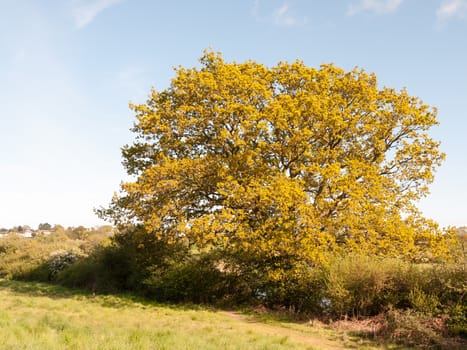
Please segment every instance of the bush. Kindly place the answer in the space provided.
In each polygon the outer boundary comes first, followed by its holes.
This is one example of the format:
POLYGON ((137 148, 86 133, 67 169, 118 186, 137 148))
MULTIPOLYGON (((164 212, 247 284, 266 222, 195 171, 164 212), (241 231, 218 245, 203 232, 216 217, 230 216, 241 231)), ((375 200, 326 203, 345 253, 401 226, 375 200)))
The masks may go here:
POLYGON ((438 310, 439 303, 439 299, 435 294, 431 293, 427 293, 422 290, 419 286, 417 286, 411 290, 408 296, 409 301, 412 307, 415 311, 420 312, 424 314, 436 314, 438 310))
POLYGON ((67 286, 91 289, 95 292, 101 292, 105 293, 122 291, 134 289, 135 286, 128 282, 132 273, 131 265, 131 261, 126 253, 117 247, 111 245, 109 246, 101 246, 97 248, 88 256, 66 267, 55 276, 54 281, 67 286))
POLYGON ((0 277, 22 279, 39 279, 46 282, 49 278, 47 268, 42 265, 47 264, 52 252, 62 249, 65 250, 71 250, 78 247, 74 242, 56 240, 52 237, 25 238, 14 235, 9 236, 1 239, 0 244, 0 277))
POLYGON ((449 332, 453 335, 458 335, 467 338, 467 306, 464 302, 463 304, 459 304, 455 305, 449 309, 449 318, 447 322, 447 327, 449 332))
POLYGON ((263 282, 260 288, 262 295, 263 302, 266 306, 277 309, 278 308, 286 309, 290 313, 300 314, 302 313, 320 315, 323 307, 322 302, 324 295, 324 290, 322 282, 322 277, 319 270, 308 268, 305 266, 297 266, 297 268, 286 271, 284 271, 280 277, 274 276, 263 276, 263 282))
POLYGON ((386 326, 383 330, 380 335, 389 338, 393 341, 411 346, 416 346, 419 348, 440 348, 443 343, 443 338, 442 336, 445 329, 444 324, 445 320, 441 318, 433 318, 430 314, 430 316, 410 310, 404 311, 390 309, 385 315, 386 326))
POLYGON ((329 301, 325 311, 336 316, 360 316, 375 315, 387 309, 389 305, 395 305, 403 302, 404 296, 410 288, 413 282, 411 276, 406 273, 410 270, 408 264, 392 258, 383 258, 354 255, 336 259, 324 270, 323 281, 325 285, 325 296, 329 301), (406 280, 405 284, 400 284, 400 280, 406 280))
POLYGON ((142 282, 147 290, 148 294, 161 301, 207 303, 211 303, 221 298, 225 293, 222 273, 214 267, 209 259, 201 259, 193 257, 180 262, 174 262, 166 267, 153 266, 150 270, 150 276, 142 282))
POLYGON ((84 241, 71 239, 61 231, 57 231, 47 236, 37 236, 33 238, 26 238, 13 234, 0 238, 0 277, 7 278, 34 280, 47 282, 54 279, 58 272, 71 265, 95 249, 98 245, 102 243, 106 236, 102 235, 98 237, 93 236, 92 240, 84 241))
POLYGON ((61 271, 67 267, 72 265, 78 261, 86 256, 83 252, 77 249, 69 250, 60 249, 51 253, 49 259, 47 263, 51 278, 52 279, 61 271))
POLYGON ((56 282, 69 286, 91 288, 95 291, 101 292, 132 291, 145 294, 150 294, 146 280, 158 270, 168 269, 173 261, 181 261, 186 250, 183 246, 170 244, 145 231, 143 227, 135 226, 122 231, 114 236, 110 244, 99 246, 86 258, 64 269, 55 278, 56 282))
POLYGON ((325 286, 324 296, 329 302, 324 311, 335 316, 371 316, 385 311, 392 307, 403 309, 412 309, 427 314, 436 314, 446 312, 450 307, 463 303, 466 292, 466 272, 461 265, 431 264, 416 264, 403 261, 399 259, 370 256, 349 255, 349 256, 334 259, 324 270, 322 282, 325 286))

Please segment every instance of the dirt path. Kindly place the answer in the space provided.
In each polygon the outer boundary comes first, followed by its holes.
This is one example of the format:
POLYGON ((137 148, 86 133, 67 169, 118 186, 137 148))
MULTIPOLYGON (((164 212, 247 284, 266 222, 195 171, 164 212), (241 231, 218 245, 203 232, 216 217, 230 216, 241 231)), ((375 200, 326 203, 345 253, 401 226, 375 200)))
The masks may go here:
POLYGON ((292 342, 306 345, 318 350, 341 350, 346 349, 344 339, 340 340, 335 340, 329 339, 324 330, 316 329, 304 325, 303 330, 299 329, 294 329, 286 325, 288 324, 279 323, 272 325, 258 321, 253 317, 242 314, 237 312, 225 311, 224 314, 235 321, 239 328, 247 329, 259 334, 282 337, 285 337, 292 342))

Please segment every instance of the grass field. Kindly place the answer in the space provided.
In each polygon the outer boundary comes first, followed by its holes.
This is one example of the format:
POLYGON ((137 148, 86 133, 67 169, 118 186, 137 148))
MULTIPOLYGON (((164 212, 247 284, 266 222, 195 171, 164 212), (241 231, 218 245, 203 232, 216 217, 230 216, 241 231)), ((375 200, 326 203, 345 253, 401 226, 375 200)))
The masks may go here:
POLYGON ((59 349, 171 349, 321 349, 383 349, 396 348, 388 346, 380 347, 342 332, 336 332, 320 327, 313 327, 308 323, 303 324, 282 322, 270 320, 262 321, 255 317, 236 312, 212 310, 195 306, 170 306, 156 304, 129 296, 98 296, 46 284, 0 280, 0 349, 46 349, 50 350, 59 349))

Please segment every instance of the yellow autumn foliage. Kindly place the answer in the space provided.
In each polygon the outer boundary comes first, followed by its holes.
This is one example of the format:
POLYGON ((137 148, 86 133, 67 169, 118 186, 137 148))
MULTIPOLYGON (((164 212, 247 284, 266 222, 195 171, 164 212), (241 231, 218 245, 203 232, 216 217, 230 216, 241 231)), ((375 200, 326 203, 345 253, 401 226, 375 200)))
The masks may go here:
POLYGON ((360 252, 417 259, 430 259, 446 254, 448 236, 442 233, 436 224, 422 217, 413 204, 427 193, 435 168, 440 165, 444 156, 438 149, 439 144, 428 135, 429 128, 437 124, 436 110, 404 91, 378 86, 376 76, 361 69, 346 71, 333 65, 310 68, 300 61, 291 63, 281 62, 272 68, 253 61, 227 63, 218 52, 206 51, 198 68, 177 68, 170 86, 162 91, 153 90, 145 104, 130 106, 136 113, 135 142, 123 148, 124 167, 135 180, 122 184, 121 191, 100 214, 118 224, 141 223, 150 232, 170 241, 184 240, 201 248, 217 247, 227 254, 240 255, 250 260, 279 265, 285 261, 324 262, 328 252, 360 252))

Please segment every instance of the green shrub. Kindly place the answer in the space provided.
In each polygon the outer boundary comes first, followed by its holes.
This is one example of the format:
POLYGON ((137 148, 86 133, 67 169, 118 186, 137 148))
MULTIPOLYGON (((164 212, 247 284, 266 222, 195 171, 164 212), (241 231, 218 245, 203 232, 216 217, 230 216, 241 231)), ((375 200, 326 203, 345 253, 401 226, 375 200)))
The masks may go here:
POLYGON ((288 313, 302 314, 303 313, 316 315, 320 315, 324 305, 322 304, 324 296, 324 286, 322 282, 322 276, 319 270, 310 268, 303 265, 288 271, 284 271, 280 278, 271 278, 268 276, 263 276, 263 281, 261 285, 256 287, 262 294, 263 303, 267 306, 275 309, 279 308, 286 309, 288 313))
POLYGON ((132 273, 131 262, 129 258, 124 251, 114 246, 102 246, 97 248, 88 256, 66 267, 57 274, 54 279, 55 282, 71 287, 77 287, 90 289, 96 292, 101 292, 105 293, 129 290, 135 287, 128 282, 132 273))
POLYGON ((56 272, 63 267, 61 263, 70 265, 71 260, 76 261, 72 256, 76 254, 79 256, 87 254, 100 244, 105 237, 100 240, 95 239, 91 242, 87 242, 69 239, 66 235, 58 233, 54 233, 48 236, 37 236, 33 238, 26 238, 13 234, 0 239, 0 277, 7 278, 24 279, 28 279, 44 281, 49 281, 56 272), (55 252, 62 252, 56 257, 50 256, 55 252))
POLYGON ((447 326, 450 333, 454 335, 458 335, 467 338, 467 306, 464 302, 463 304, 459 304, 452 306, 449 310, 449 318, 447 322, 447 326))
POLYGON ((80 260, 58 272, 54 277, 54 282, 68 287, 75 288, 84 288, 89 289, 95 291, 97 290, 96 285, 100 279, 98 277, 99 274, 98 271, 101 270, 101 266, 97 262, 94 257, 94 254, 93 254, 81 260, 80 260))
POLYGON ((399 283, 409 270, 408 264, 396 259, 353 255, 349 256, 335 259, 325 270, 323 276, 323 281, 326 290, 324 294, 329 301, 326 311, 337 316, 364 316, 377 314, 387 309, 389 305, 403 304, 404 294, 411 290, 410 286, 413 282, 407 279, 405 284, 399 283))
POLYGON ((25 238, 14 235, 8 237, 2 238, 0 242, 0 252, 0 276, 6 278, 26 279, 34 276, 42 278, 46 281, 48 280, 48 274, 42 273, 36 273, 36 269, 41 268, 48 261, 50 253, 62 247, 70 247, 65 243, 61 243, 50 240, 25 238))
POLYGON ((408 296, 409 301, 411 305, 414 310, 426 314, 437 314, 438 311, 439 301, 438 297, 432 293, 428 293, 424 291, 418 286, 411 290, 408 296))
POLYGON ((52 279, 61 271, 67 267, 72 265, 78 261, 86 256, 83 252, 77 249, 69 250, 60 249, 51 253, 48 262, 47 260, 47 265, 52 279))
POLYGON ((144 286, 147 288, 147 292, 158 300, 165 301, 206 303, 214 301, 222 295, 222 274, 211 265, 209 261, 198 260, 193 258, 180 262, 174 262, 166 267, 153 266, 150 270, 150 276, 143 281, 144 286))
POLYGON ((425 286, 426 290, 437 295, 441 304, 447 306, 451 306, 464 303, 467 296, 467 271, 462 264, 440 264, 440 265, 432 265, 427 273, 429 274, 427 285, 425 286))

